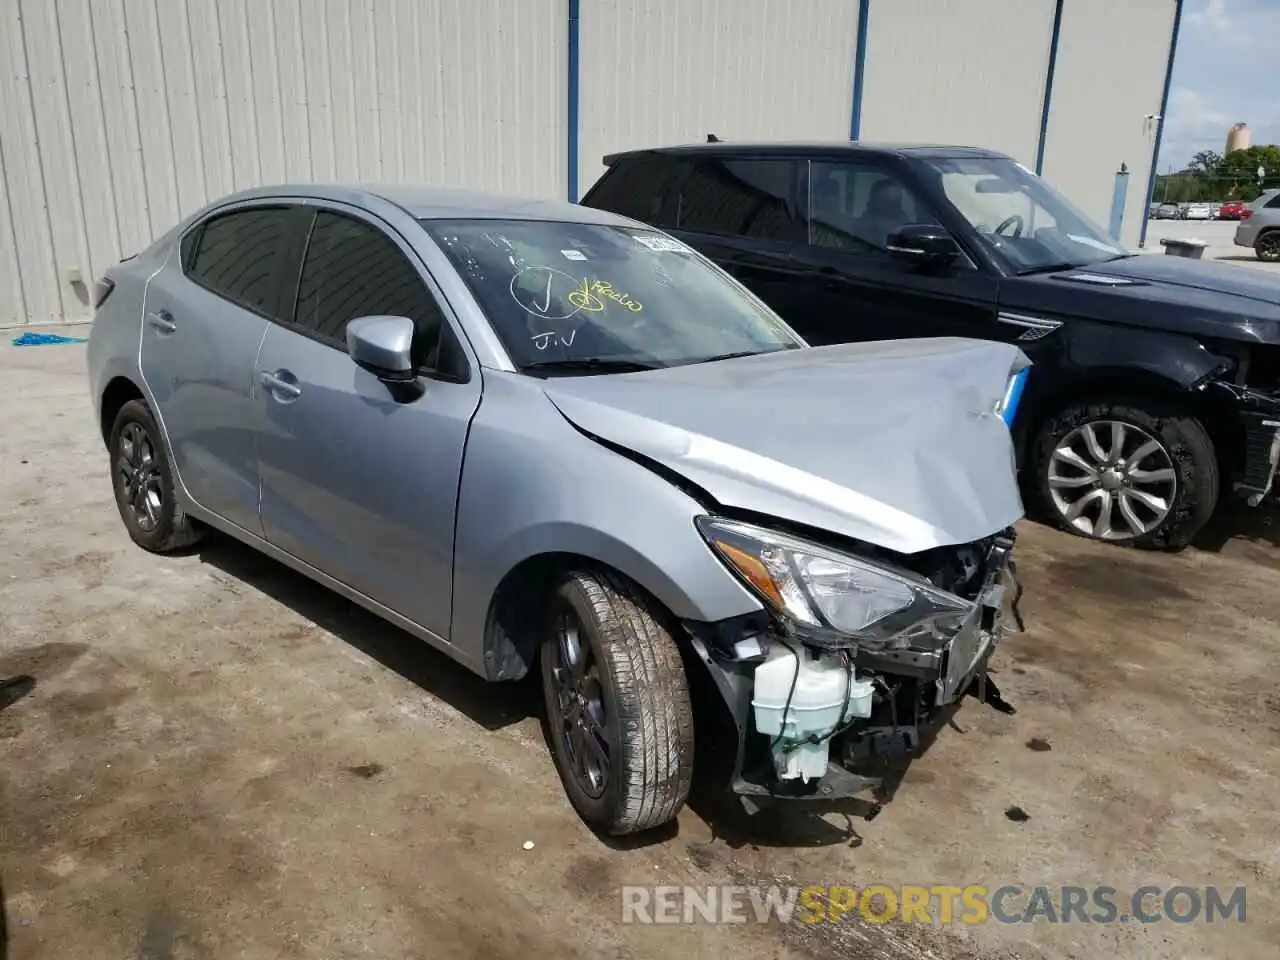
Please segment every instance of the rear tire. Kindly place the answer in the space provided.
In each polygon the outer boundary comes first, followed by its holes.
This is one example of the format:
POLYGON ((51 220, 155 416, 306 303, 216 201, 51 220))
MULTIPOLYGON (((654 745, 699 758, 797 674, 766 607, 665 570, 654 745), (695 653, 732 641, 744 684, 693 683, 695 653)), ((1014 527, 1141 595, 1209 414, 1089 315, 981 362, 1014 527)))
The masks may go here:
POLYGON ((576 571, 566 574, 552 594, 546 616, 540 662, 552 755, 565 790, 577 813, 593 828, 613 836, 652 829, 675 818, 688 796, 694 767, 694 731, 691 701, 680 650, 651 603, 633 584, 616 574, 600 571, 576 571))
POLYGON ((1258 260, 1265 262, 1280 262, 1280 230, 1272 230, 1260 235, 1255 241, 1255 255, 1258 260))
POLYGON ((1086 538, 1142 548, 1174 551, 1184 549, 1212 515, 1218 503, 1219 483, 1218 466, 1214 444, 1198 420, 1173 404, 1155 399, 1097 400, 1069 407, 1044 422, 1032 446, 1031 466, 1034 491, 1044 512, 1059 528, 1086 538), (1118 457, 1113 457, 1112 445, 1118 434, 1124 441, 1118 457), (1103 456, 1090 454, 1089 433, 1093 433, 1093 449, 1103 456))
POLYGON ((201 539, 205 530, 178 506, 174 493, 173 473, 162 443, 159 427, 144 400, 132 400, 122 406, 113 425, 108 442, 113 490, 121 518, 132 540, 147 551, 165 553, 191 545, 201 539))

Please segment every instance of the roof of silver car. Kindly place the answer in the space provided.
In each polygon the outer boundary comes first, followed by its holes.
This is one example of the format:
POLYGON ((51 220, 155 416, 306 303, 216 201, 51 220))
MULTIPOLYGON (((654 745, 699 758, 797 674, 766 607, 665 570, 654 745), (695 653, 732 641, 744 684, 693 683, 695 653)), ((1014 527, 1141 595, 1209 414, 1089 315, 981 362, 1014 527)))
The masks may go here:
POLYGON ((513 196, 483 191, 440 187, 415 183, 395 184, 291 184, 253 188, 225 198, 230 201, 258 198, 275 198, 306 197, 343 202, 366 208, 370 199, 379 198, 399 207, 416 219, 517 219, 625 225, 634 225, 634 220, 565 201, 513 196))

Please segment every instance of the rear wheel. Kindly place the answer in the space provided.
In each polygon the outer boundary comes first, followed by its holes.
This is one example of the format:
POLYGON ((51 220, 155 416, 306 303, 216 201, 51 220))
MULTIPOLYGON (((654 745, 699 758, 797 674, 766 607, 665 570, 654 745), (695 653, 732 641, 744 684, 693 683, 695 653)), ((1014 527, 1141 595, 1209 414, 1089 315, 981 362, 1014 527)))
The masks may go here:
POLYGON ((113 488, 119 512, 130 536, 138 545, 152 552, 165 552, 187 546, 199 540, 204 530, 176 504, 172 471, 160 439, 159 428, 148 406, 141 400, 133 400, 123 405, 118 413, 109 438, 109 448, 113 488))
POLYGON ((1275 262, 1280 261, 1280 230, 1273 230, 1259 236, 1255 242, 1255 255, 1260 261, 1269 262, 1275 262))
POLYGON ((646 830, 674 819, 685 801, 691 784, 694 758, 692 709, 680 650, 651 604, 629 581, 611 573, 576 571, 564 577, 550 599, 541 654, 541 668, 552 754, 567 795, 580 816, 592 827, 614 836, 646 830))
POLYGON ((1185 547, 1213 513, 1218 499, 1218 470, 1214 445, 1197 419, 1158 400, 1098 401, 1070 407, 1044 423, 1032 448, 1035 483, 1042 506, 1061 528, 1087 538, 1154 549, 1176 550, 1185 547))

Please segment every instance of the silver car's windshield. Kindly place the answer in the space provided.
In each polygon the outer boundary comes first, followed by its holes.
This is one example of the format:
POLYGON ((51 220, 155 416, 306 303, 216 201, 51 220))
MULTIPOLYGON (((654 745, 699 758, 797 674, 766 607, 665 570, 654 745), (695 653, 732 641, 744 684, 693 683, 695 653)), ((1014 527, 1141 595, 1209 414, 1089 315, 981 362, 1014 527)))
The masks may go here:
POLYGON ((674 366, 737 355, 762 353, 805 346, 772 312, 744 293, 720 271, 676 241, 652 230, 569 222, 478 220, 422 221, 473 292, 518 369, 584 372, 674 366))
POLYGON ((956 210, 972 225, 982 239, 1019 274, 1085 265, 1128 255, 1105 232, 1042 179, 1014 161, 1004 158, 939 158, 925 161, 938 177, 943 191, 956 210))

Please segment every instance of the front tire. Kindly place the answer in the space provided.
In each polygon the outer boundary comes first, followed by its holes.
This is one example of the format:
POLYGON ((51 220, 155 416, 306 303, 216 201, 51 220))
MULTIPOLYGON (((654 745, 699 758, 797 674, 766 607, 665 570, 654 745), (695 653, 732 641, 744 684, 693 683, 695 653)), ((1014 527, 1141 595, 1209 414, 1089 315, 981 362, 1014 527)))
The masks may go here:
POLYGON ((123 522, 132 540, 150 552, 163 553, 191 545, 201 538, 204 530, 177 505, 174 493, 173 473, 160 438, 160 430, 147 404, 141 400, 132 400, 121 408, 112 427, 108 445, 115 498, 123 522))
POLYGON ((1034 444, 1032 462, 1036 492, 1044 510, 1062 530, 1092 539, 1150 549, 1181 550, 1212 516, 1218 500, 1218 466, 1213 443, 1199 421, 1178 408, 1157 400, 1101 400, 1069 407, 1043 423, 1034 444))
POLYGON ((551 750, 563 786, 579 816, 593 828, 613 836, 652 829, 674 818, 685 802, 692 780, 694 757, 694 725, 688 685, 679 648, 648 599, 635 586, 618 575, 604 572, 573 571, 562 579, 550 598, 540 659, 551 750))

